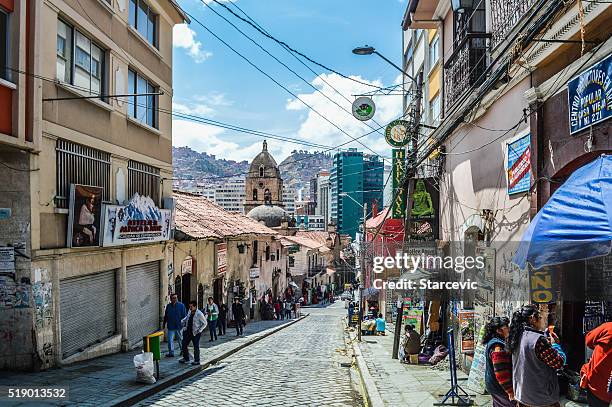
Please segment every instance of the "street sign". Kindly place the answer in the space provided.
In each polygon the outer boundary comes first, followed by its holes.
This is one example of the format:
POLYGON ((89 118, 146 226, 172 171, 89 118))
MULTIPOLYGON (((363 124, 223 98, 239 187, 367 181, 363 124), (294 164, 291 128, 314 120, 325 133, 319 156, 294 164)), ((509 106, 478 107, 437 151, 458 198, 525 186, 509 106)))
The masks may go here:
POLYGON ((352 103, 352 112, 354 117, 361 121, 366 121, 371 119, 374 115, 376 109, 373 100, 369 97, 359 97, 352 103))
POLYGON ((410 121, 402 120, 395 120, 388 124, 385 131, 385 138, 388 144, 394 147, 404 147, 409 143, 410 139, 410 135, 409 133, 411 125, 410 121))
POLYGON ((508 144, 507 168, 508 174, 508 195, 529 191, 530 187, 531 161, 531 156, 530 147, 531 143, 530 134, 526 135, 513 142, 508 144))
POLYGON ((402 183, 405 172, 405 167, 406 151, 401 148, 393 149, 392 160, 392 178, 393 176, 392 185, 393 190, 397 195, 393 203, 392 212, 392 219, 403 219, 405 215, 406 201, 402 183))

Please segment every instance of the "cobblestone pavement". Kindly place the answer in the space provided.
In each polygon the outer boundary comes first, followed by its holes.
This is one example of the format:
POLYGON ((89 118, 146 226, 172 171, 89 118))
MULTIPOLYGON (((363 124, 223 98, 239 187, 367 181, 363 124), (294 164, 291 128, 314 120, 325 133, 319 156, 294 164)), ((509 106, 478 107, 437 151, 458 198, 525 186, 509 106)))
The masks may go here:
POLYGON ((193 378, 176 385, 144 401, 140 405, 174 406, 178 405, 245 406, 362 406, 362 401, 349 368, 340 365, 351 361, 346 355, 342 321, 345 311, 341 302, 326 308, 309 308, 309 317, 240 351, 193 378))

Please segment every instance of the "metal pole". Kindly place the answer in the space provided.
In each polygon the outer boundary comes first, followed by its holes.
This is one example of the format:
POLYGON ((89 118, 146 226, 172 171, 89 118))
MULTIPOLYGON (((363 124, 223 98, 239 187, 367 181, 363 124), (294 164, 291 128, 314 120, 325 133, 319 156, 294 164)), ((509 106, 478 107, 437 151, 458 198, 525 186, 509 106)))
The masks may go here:
MULTIPOLYGON (((416 88, 416 100, 414 124, 411 134, 411 150, 409 156, 409 162, 407 168, 407 174, 408 188, 404 187, 404 191, 406 204, 405 209, 404 236, 404 240, 403 249, 406 250, 409 239, 409 235, 412 225, 412 210, 416 177, 417 167, 416 169, 419 128, 421 116, 421 104, 423 77, 423 73, 421 72, 417 75, 416 88)), ((398 355, 400 336, 398 333, 401 329, 401 319, 398 319, 400 325, 398 328, 396 320, 396 331, 394 339, 392 358, 397 359, 398 355)))
POLYGON ((363 292, 363 286, 365 282, 366 273, 365 272, 365 253, 366 227, 367 203, 363 203, 363 230, 360 251, 360 260, 361 276, 359 288, 359 310, 358 333, 358 341, 361 341, 361 325, 363 318, 363 310, 364 304, 362 292, 363 292))

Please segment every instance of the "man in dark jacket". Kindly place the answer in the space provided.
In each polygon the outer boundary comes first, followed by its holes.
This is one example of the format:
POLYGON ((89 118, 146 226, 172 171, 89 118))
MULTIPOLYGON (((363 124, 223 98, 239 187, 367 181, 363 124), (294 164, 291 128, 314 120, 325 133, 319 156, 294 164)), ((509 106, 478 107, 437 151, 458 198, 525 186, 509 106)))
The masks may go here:
POLYGON ((168 333, 167 337, 168 339, 168 352, 165 357, 174 357, 174 339, 176 336, 180 345, 182 342, 182 330, 181 321, 187 314, 186 308, 182 303, 177 301, 177 294, 173 293, 170 296, 170 303, 166 306, 163 320, 162 329, 167 327, 168 333))
POLYGON ((221 335, 225 335, 226 331, 226 320, 228 308, 226 304, 222 303, 221 303, 219 307, 218 326, 218 334, 221 335))
POLYGON ((237 336, 243 335, 243 327, 245 323, 245 314, 241 303, 238 297, 235 297, 232 306, 232 314, 234 318, 236 325, 237 336))

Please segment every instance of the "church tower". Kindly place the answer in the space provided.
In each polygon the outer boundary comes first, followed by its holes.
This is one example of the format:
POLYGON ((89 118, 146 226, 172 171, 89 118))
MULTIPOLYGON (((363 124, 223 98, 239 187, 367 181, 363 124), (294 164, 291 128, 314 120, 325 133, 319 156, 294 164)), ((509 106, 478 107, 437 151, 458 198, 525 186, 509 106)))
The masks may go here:
POLYGON ((254 208, 261 205, 268 205, 283 206, 282 193, 282 181, 276 161, 268 151, 267 147, 267 143, 264 139, 262 150, 253 160, 250 166, 248 174, 245 181, 245 214, 247 214, 254 208))

